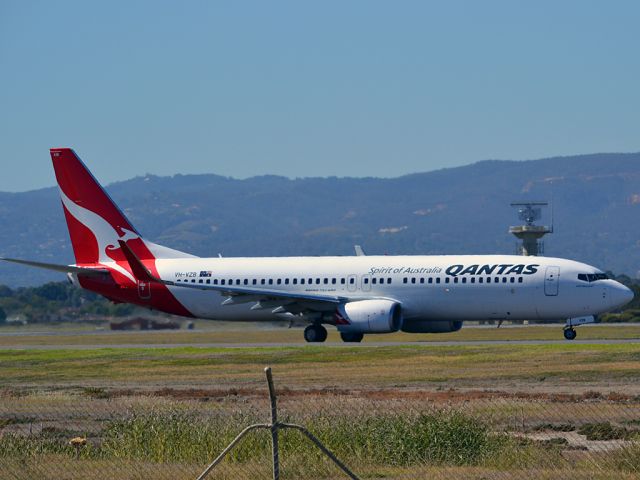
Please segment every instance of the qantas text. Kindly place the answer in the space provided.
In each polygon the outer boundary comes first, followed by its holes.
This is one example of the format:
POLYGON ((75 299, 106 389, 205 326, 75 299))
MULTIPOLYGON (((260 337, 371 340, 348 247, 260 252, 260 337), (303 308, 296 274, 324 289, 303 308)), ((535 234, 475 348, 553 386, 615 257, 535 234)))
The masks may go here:
MULTIPOLYGON (((467 266, 460 264, 455 264, 444 269, 444 273, 451 276, 468 275, 528 275, 535 274, 538 270, 539 264, 495 264, 491 265, 487 264, 483 265, 475 264, 467 266)), ((435 266, 430 267, 372 267, 368 273, 372 275, 389 274, 439 274, 443 272, 443 268, 435 266)))
POLYGON ((500 275, 523 275, 521 274, 528 275, 535 274, 538 270, 539 264, 506 264, 480 265, 476 264, 467 266, 459 264, 449 266, 445 271, 446 274, 454 276, 463 275, 489 275, 493 274, 500 275))

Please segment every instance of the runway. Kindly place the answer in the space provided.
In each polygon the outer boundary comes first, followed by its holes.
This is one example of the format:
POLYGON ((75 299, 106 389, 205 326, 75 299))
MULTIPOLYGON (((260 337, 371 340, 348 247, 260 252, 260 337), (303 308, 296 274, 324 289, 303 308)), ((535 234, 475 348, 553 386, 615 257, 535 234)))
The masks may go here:
POLYGON ((159 344, 72 344, 40 345, 16 344, 0 347, 0 351, 5 350, 84 350, 107 349, 163 349, 186 348, 214 348, 235 349, 258 348, 299 348, 303 347, 314 348, 365 348, 396 347, 422 347, 426 348, 439 347, 476 346, 561 345, 603 345, 626 344, 640 344, 640 339, 611 339, 591 340, 587 339, 570 341, 562 340, 514 340, 476 341, 423 341, 401 342, 371 342, 353 343, 335 342, 313 343, 300 342, 296 343, 281 342, 273 343, 181 343, 159 344))

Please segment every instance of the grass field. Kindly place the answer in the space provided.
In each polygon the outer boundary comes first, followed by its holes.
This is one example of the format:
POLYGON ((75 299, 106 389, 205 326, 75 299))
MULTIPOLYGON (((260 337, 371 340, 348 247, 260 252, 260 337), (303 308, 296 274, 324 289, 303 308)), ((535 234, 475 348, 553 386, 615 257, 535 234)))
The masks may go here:
MULTIPOLYGON (((51 349, 0 349, 0 478, 79 478, 98 476, 105 478, 195 478, 205 465, 241 428, 251 422, 269 419, 263 368, 272 365, 282 418, 306 424, 364 478, 526 478, 640 479, 640 343, 598 344, 573 343, 448 346, 433 344, 433 340, 449 339, 480 340, 488 338, 542 339, 559 334, 558 326, 501 329, 471 328, 454 334, 419 336, 424 344, 377 346, 300 345, 300 329, 240 330, 228 327, 219 331, 106 333, 95 334, 67 331, 60 335, 0 336, 3 345, 53 345, 51 349), (162 347, 162 343, 235 343, 254 340, 292 345, 230 348, 192 346, 162 347), (77 452, 67 444, 69 438, 80 435, 88 438, 88 446, 77 452), (154 348, 109 348, 108 344, 158 345, 154 348), (79 348, 102 342, 107 346, 79 348)), ((344 478, 299 437, 283 433, 283 478, 344 478)), ((215 478, 269 478, 268 438, 258 433, 232 458, 225 462, 215 478)), ((581 337, 636 338, 639 327, 597 326, 580 329, 581 337)), ((403 341, 415 336, 397 336, 388 341, 403 341)))
POLYGON ((486 388, 506 390, 528 389, 538 391, 563 390, 580 392, 590 389, 613 390, 622 388, 629 392, 640 392, 640 344, 587 345, 563 343, 546 345, 418 346, 351 347, 311 346, 227 348, 188 347, 67 349, 43 350, 0 350, 1 377, 0 384, 5 388, 69 388, 87 386, 152 388, 170 385, 175 387, 246 388, 255 385, 256 374, 266 365, 272 365, 277 376, 291 389, 310 388, 486 388))
MULTIPOLYGON (((196 330, 112 332, 108 330, 97 330, 86 325, 65 325, 50 327, 31 325, 24 329, 14 327, 0 328, 0 348, 17 345, 110 345, 127 344, 131 345, 196 344, 221 343, 225 344, 270 343, 303 343, 303 333, 301 328, 287 328, 270 325, 260 326, 255 324, 199 321, 196 330)), ((425 342, 460 341, 563 340, 561 325, 534 325, 536 326, 464 328, 458 332, 437 334, 410 334, 401 332, 381 335, 366 335, 363 343, 382 342, 425 342)), ((640 324, 622 324, 614 325, 601 324, 578 327, 578 340, 611 339, 637 339, 640 343, 640 324)), ((333 328, 329 328, 328 342, 342 343, 338 334, 333 328)))

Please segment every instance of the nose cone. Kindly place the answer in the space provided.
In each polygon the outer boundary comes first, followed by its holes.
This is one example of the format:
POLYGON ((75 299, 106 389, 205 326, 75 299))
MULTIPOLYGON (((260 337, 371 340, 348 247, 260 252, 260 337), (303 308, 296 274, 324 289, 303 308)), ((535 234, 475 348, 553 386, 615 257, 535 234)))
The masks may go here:
POLYGON ((611 300, 614 308, 622 307, 628 303, 634 298, 634 294, 632 290, 621 284, 616 282, 616 283, 610 290, 611 300))

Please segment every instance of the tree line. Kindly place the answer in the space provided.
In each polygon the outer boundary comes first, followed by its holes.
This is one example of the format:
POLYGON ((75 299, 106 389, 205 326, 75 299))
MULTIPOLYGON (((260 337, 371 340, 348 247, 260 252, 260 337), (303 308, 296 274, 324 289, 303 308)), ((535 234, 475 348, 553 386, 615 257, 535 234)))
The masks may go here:
POLYGON ((66 321, 83 320, 89 318, 122 317, 131 315, 137 307, 127 304, 115 304, 100 295, 75 287, 67 282, 51 282, 38 286, 13 289, 5 285, 0 285, 0 324, 6 323, 7 319, 14 319, 23 320, 29 323, 52 323, 66 321))

